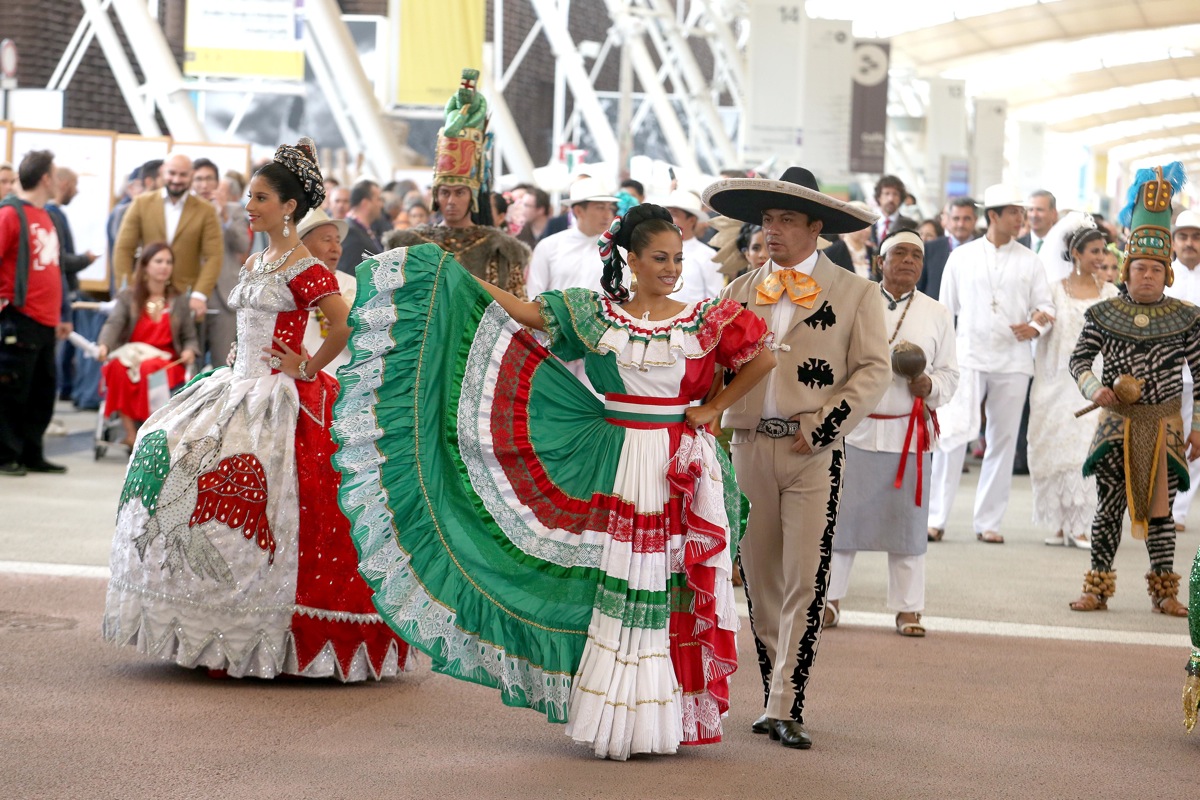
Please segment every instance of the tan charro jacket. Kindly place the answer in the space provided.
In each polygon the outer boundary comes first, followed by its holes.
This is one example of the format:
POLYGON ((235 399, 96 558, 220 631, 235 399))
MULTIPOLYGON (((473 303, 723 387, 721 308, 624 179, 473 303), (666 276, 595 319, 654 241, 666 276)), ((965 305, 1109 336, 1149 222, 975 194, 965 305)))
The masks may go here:
MULTIPOLYGON (((171 246, 174 253, 174 267, 171 284, 181 292, 195 291, 208 296, 214 289, 223 264, 223 243, 221 226, 215 207, 199 197, 188 194, 171 246)), ((115 285, 119 288, 127 282, 134 268, 136 255, 142 246, 158 241, 166 241, 166 225, 162 190, 144 193, 133 200, 123 219, 113 251, 113 266, 115 285)))
MULTIPOLYGON (((814 452, 836 444, 875 409, 891 381, 890 353, 878 285, 842 268, 820 254, 811 275, 822 289, 811 309, 796 307, 789 330, 777 337, 775 390, 777 407, 784 418, 795 418, 814 452)), ((722 426, 734 429, 735 440, 752 437, 760 420, 768 381, 763 381, 723 413, 722 426)), ((740 277, 727 286, 720 296, 739 302, 770 325, 772 305, 758 305, 755 288, 770 274, 771 262, 740 277)), ((779 302, 790 302, 785 296, 779 302)))

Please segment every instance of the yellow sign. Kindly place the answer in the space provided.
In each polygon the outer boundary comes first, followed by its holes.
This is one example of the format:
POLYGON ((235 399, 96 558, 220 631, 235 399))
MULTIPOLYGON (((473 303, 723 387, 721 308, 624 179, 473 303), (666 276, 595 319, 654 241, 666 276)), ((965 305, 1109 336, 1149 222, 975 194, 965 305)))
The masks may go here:
POLYGON ((485 20, 485 0, 441 0, 434 2, 419 0, 402 0, 400 11, 400 48, 395 103, 403 105, 424 105, 443 106, 459 87, 463 67, 482 67, 485 20))
POLYGON ((302 35, 303 27, 302 5, 291 0, 189 0, 186 8, 184 73, 193 76, 251 77, 303 81, 305 61, 302 35))

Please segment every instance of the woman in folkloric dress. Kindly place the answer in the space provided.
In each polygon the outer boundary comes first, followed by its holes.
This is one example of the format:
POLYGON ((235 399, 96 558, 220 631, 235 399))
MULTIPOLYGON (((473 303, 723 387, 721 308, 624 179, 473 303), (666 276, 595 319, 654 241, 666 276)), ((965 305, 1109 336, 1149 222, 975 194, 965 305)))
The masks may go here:
POLYGON ((435 671, 500 689, 503 703, 537 709, 601 757, 624 759, 635 753, 674 753, 679 745, 718 742, 728 702, 728 676, 735 670, 737 615, 731 581, 732 558, 742 526, 741 500, 726 458, 705 427, 773 368, 765 324, 736 303, 714 299, 687 304, 670 299, 682 271, 682 238, 665 208, 641 204, 605 233, 604 296, 585 289, 546 292, 529 303, 472 277, 449 254, 430 244, 392 250, 359 266, 351 363, 338 372, 344 384, 335 412, 336 463, 344 477, 341 496, 362 558, 360 570, 375 590, 375 605, 407 641, 431 656, 435 671), (602 404, 553 354, 564 360, 584 359, 588 379, 605 398, 602 404), (620 246, 627 249, 637 293, 622 288, 620 246), (727 369, 731 383, 705 403, 717 364, 727 369), (547 350, 523 326, 548 333, 547 350))
POLYGON ((101 370, 105 384, 105 415, 119 414, 125 433, 122 446, 133 447, 139 427, 150 415, 148 383, 150 374, 164 369, 168 387, 176 387, 186 380, 186 366, 192 363, 201 350, 187 296, 175 290, 170 281, 174 258, 171 248, 163 241, 144 246, 135 268, 131 284, 117 296, 115 306, 100 332, 96 357, 104 365, 101 370))
POLYGON ((1097 501, 1095 479, 1081 474, 1097 425, 1097 415, 1073 416, 1079 406, 1077 385, 1067 366, 1084 322, 1084 312, 1095 303, 1116 296, 1118 290, 1100 276, 1106 252, 1103 233, 1085 222, 1084 215, 1073 214, 1052 229, 1041 252, 1043 259, 1061 262, 1047 267, 1066 276, 1050 284, 1057 318, 1049 333, 1038 339, 1030 398, 1029 445, 1028 457, 1033 491, 1033 521, 1055 532, 1045 543, 1090 549, 1089 532, 1097 501))
POLYGON ((328 432, 338 383, 319 371, 345 346, 347 309, 333 277, 297 240, 296 222, 311 207, 320 207, 324 194, 312 141, 304 138, 297 147, 280 146, 273 160, 252 177, 247 208, 253 230, 268 234, 269 247, 249 259, 228 299, 239 315, 235 365, 192 382, 146 422, 139 434, 119 504, 103 630, 106 640, 189 667, 204 667, 217 674, 270 678, 282 673, 353 681, 393 674, 404 667, 407 651, 372 607, 369 589, 356 572, 357 556, 336 498, 339 478, 330 461, 334 449, 328 432), (321 348, 305 360, 301 343, 311 308, 319 308, 331 324, 321 348))

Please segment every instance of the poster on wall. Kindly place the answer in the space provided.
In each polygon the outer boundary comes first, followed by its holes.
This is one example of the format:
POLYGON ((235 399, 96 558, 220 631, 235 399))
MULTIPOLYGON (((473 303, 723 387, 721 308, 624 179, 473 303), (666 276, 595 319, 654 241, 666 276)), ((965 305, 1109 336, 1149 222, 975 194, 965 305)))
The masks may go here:
POLYGON ((304 20, 302 0, 189 0, 186 11, 184 46, 184 74, 191 76, 206 76, 303 80, 305 64, 303 34, 304 20))
POLYGON ((78 174, 78 193, 64 209, 71 227, 77 253, 91 252, 96 255, 95 261, 77 275, 83 290, 108 290, 107 242, 106 225, 112 205, 113 168, 116 133, 111 131, 62 129, 48 130, 14 127, 12 137, 12 159, 16 164, 31 150, 49 150, 54 153, 56 166, 69 168, 78 174))
POLYGON ((459 88, 462 69, 469 66, 482 67, 486 12, 484 0, 441 0, 437 2, 400 2, 399 14, 392 16, 397 20, 398 30, 395 38, 399 43, 397 63, 395 104, 403 105, 418 105, 443 106, 447 98, 459 88))

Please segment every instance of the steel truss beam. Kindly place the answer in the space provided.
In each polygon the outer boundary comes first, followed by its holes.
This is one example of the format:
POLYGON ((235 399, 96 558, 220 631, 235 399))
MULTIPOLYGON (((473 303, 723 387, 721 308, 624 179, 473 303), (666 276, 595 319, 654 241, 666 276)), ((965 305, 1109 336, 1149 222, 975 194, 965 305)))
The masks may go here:
MULTIPOLYGON (((677 17, 667 0, 604 0, 613 24, 606 32, 598 52, 583 53, 566 25, 571 0, 528 0, 537 17, 511 61, 504 63, 502 0, 493 0, 495 48, 491 60, 493 85, 503 92, 539 34, 548 40, 556 60, 556 93, 553 151, 572 139, 580 124, 585 125, 597 147, 596 157, 623 170, 622 150, 594 84, 613 48, 623 48, 622 58, 641 85, 643 98, 627 130, 620 131, 625 138, 637 131, 652 112, 665 138, 675 164, 699 173, 703 167, 713 172, 738 162, 737 149, 722 123, 716 100, 727 92, 739 107, 745 68, 737 40, 736 0, 691 0, 686 13, 677 17), (688 40, 699 36, 713 53, 714 67, 711 83, 698 65, 688 40), (563 112, 566 91, 570 92, 574 108, 569 116, 563 112), (589 70, 584 58, 594 59, 589 70)), ((506 167, 517 174, 524 171, 505 154, 506 167)))

